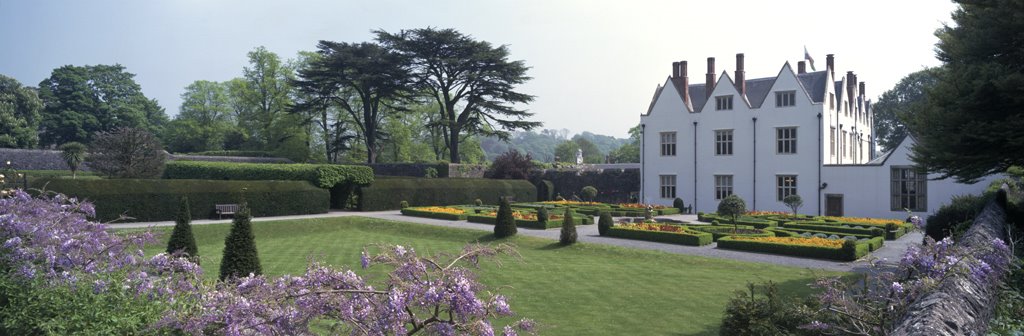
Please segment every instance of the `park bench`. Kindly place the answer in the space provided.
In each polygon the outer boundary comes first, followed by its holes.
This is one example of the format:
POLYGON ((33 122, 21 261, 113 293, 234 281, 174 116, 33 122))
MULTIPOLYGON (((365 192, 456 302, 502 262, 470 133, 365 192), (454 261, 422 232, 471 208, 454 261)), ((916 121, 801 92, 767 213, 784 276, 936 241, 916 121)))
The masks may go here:
POLYGON ((215 204, 215 210, 218 215, 219 219, 223 219, 223 215, 234 215, 239 209, 239 204, 215 204))

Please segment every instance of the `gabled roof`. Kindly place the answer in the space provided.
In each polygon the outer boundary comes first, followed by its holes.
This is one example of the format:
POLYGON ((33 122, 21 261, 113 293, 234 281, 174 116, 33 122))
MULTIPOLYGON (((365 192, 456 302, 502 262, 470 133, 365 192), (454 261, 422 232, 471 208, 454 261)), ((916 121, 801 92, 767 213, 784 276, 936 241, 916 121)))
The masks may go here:
POLYGON ((797 75, 800 83, 811 98, 812 102, 819 103, 824 102, 825 92, 826 94, 827 70, 807 73, 797 75))
MULTIPOLYGON (((824 70, 796 75, 799 83, 814 103, 823 103, 825 96, 828 77, 828 72, 824 70)), ((760 108, 768 96, 778 77, 776 76, 751 79, 746 79, 746 99, 752 108, 760 108)), ((701 112, 707 101, 706 84, 689 84, 689 90, 690 106, 694 112, 701 112)), ((682 78, 671 78, 667 81, 674 86, 679 97, 685 101, 682 78)), ((727 71, 723 71, 715 85, 732 84, 733 82, 727 71)), ((659 96, 664 91, 664 87, 659 85, 648 109, 647 115, 651 112, 659 96)), ((835 82, 837 97, 841 100, 842 81, 835 82)), ((788 63, 782 67, 787 68, 788 63)))
POLYGON ((836 101, 837 107, 842 102, 844 89, 843 91, 843 82, 842 80, 834 82, 835 88, 834 86, 834 91, 836 95, 836 101))
POLYGON ((651 112, 664 88, 663 86, 659 84, 656 89, 651 101, 649 105, 649 107, 645 115, 650 115, 651 112))
POLYGON ((746 95, 751 107, 754 108, 759 108, 763 103, 778 77, 768 77, 766 78, 762 78, 746 80, 746 95))

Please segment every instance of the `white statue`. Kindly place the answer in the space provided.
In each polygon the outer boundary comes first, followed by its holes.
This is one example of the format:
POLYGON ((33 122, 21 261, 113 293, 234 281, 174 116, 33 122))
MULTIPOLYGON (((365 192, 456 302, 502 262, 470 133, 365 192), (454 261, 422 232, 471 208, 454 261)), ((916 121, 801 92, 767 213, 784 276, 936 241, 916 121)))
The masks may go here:
POLYGON ((578 149, 576 157, 576 164, 582 164, 583 162, 583 154, 582 149, 578 149))

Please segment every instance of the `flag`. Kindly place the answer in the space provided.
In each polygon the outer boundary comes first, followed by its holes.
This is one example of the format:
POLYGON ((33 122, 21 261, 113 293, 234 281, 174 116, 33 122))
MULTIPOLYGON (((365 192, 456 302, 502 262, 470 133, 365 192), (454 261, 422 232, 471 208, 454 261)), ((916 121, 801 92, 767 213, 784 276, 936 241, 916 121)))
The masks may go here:
POLYGON ((806 46, 804 46, 804 50, 805 54, 804 56, 805 60, 807 60, 812 70, 812 71, 816 71, 816 69, 814 65, 814 61, 807 50, 806 46))

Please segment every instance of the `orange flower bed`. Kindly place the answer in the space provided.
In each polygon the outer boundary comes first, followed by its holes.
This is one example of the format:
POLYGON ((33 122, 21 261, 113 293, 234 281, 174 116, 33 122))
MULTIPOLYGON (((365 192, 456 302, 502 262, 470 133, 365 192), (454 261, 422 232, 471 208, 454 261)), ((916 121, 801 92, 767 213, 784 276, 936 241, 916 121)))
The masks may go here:
POLYGON ((790 215, 790 213, 782 211, 749 211, 745 214, 751 216, 768 215, 790 215))
POLYGON ((540 202, 538 203, 545 204, 570 205, 595 205, 600 204, 599 202, 595 202, 575 201, 563 200, 561 201, 546 201, 540 202))
POLYGON ((660 224, 642 223, 630 223, 628 224, 621 224, 622 227, 627 228, 639 230, 649 231, 668 232, 672 232, 683 233, 687 232, 686 228, 681 226, 675 225, 660 224))
POLYGON ((668 207, 660 205, 655 205, 636 203, 622 203, 617 205, 622 208, 626 208, 645 209, 649 206, 653 208, 654 209, 663 209, 668 207))
MULTIPOLYGON (((518 220, 533 221, 538 221, 537 213, 527 212, 513 211, 512 215, 514 219, 518 220)), ((549 215, 549 220, 559 220, 563 218, 561 215, 549 215)), ((497 216, 497 211, 492 211, 482 215, 486 216, 495 217, 497 216)))
POLYGON ((837 249, 842 248, 844 241, 839 239, 829 239, 814 237, 804 238, 806 237, 748 237, 736 236, 731 239, 737 240, 758 241, 793 245, 817 247, 835 248, 837 249))
POLYGON ((456 214, 456 215, 465 214, 465 211, 461 209, 449 207, 439 207, 436 206, 432 207, 412 208, 415 210, 422 211, 439 213, 456 214))
POLYGON ((882 226, 891 223, 899 225, 904 223, 900 220, 890 219, 873 218, 851 217, 834 217, 830 216, 824 218, 841 222, 855 224, 860 224, 882 226))

